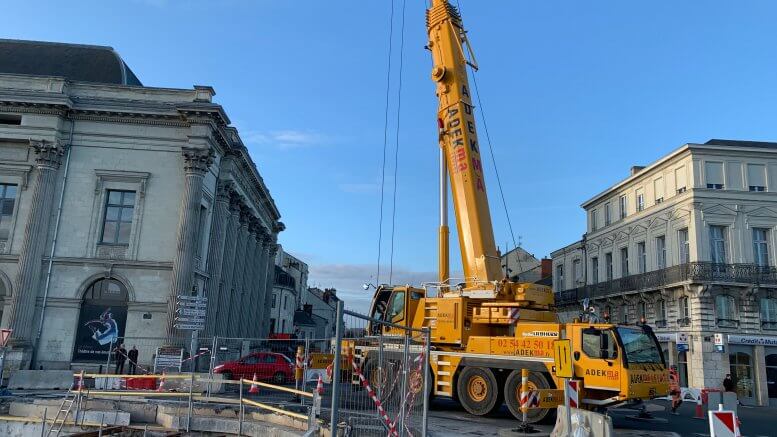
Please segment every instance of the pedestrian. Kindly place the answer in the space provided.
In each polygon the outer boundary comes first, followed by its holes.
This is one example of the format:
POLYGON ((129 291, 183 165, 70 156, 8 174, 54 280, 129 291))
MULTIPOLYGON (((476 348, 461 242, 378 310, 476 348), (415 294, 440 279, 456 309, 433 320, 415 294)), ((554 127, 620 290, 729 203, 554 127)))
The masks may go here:
POLYGON ((733 379, 732 379, 730 374, 726 374, 726 375, 723 381, 723 387, 725 392, 733 392, 735 391, 735 387, 733 379))
POLYGON ((122 374, 124 370, 124 364, 126 360, 127 356, 127 352, 123 344, 119 344, 119 345, 115 350, 115 360, 116 364, 115 367, 115 374, 122 374))
POLYGON ((132 375, 136 374, 136 371, 138 356, 139 353, 134 344, 131 349, 128 353, 129 367, 129 374, 133 374, 132 375))
POLYGON ((670 370, 669 377, 669 384, 671 400, 671 414, 678 415, 677 410, 682 403, 682 393, 679 384, 679 375, 677 371, 677 367, 673 365, 670 370))

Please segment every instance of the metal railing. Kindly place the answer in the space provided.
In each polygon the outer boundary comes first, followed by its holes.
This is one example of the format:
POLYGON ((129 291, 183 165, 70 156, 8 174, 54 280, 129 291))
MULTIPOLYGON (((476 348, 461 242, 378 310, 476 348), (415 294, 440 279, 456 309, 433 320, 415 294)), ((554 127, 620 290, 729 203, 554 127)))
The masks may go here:
POLYGON ((597 298, 619 293, 659 288, 675 284, 687 282, 693 283, 716 282, 735 284, 760 284, 777 285, 777 268, 769 266, 762 266, 754 264, 724 264, 708 262, 691 262, 649 272, 627 276, 567 290, 556 292, 556 305, 572 304, 585 298, 597 298))

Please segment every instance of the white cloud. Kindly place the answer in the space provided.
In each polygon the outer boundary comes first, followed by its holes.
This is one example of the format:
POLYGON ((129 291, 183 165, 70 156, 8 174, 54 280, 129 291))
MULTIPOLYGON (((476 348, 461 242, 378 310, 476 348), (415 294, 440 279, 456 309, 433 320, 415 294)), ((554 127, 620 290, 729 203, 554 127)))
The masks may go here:
POLYGON ((307 131, 295 130, 260 131, 249 130, 241 133, 241 137, 244 143, 251 145, 267 145, 284 150, 301 148, 324 145, 331 139, 327 136, 319 133, 307 131))
MULTIPOLYGON (((368 313, 370 303, 375 290, 371 288, 366 291, 361 287, 365 283, 375 283, 376 266, 364 264, 322 264, 310 266, 309 285, 323 288, 330 287, 336 288, 338 297, 344 300, 347 308, 363 313, 368 313)), ((437 272, 414 271, 395 266, 393 270, 392 283, 396 285, 410 285, 419 286, 424 282, 437 281, 437 272)), ((381 282, 388 282, 389 267, 384 265, 381 269, 381 282)))

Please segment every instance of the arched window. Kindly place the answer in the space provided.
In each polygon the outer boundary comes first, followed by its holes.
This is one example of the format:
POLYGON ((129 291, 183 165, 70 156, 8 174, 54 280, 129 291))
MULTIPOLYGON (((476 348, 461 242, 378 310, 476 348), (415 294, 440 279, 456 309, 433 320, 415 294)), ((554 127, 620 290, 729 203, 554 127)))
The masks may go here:
POLYGON ((770 297, 765 297, 760 300, 761 319, 762 329, 777 329, 777 299, 770 297))
POLYGON ((738 321, 736 311, 736 302, 733 296, 726 294, 722 294, 715 297, 716 322, 719 327, 738 327, 738 321))
POLYGON ((128 292, 125 286, 119 281, 109 278, 95 280, 84 292, 76 334, 76 338, 72 360, 78 362, 104 362, 113 345, 119 342, 124 335, 127 313, 128 292))

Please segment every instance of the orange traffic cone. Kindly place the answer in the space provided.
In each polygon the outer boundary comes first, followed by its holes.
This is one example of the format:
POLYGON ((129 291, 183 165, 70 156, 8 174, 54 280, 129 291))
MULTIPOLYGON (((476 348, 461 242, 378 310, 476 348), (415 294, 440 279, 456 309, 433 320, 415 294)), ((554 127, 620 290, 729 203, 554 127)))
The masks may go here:
POLYGON ((324 393, 324 389, 323 382, 320 372, 318 375, 318 379, 317 383, 316 390, 321 397, 324 393))
POLYGON ((163 371, 162 375, 159 381, 159 385, 157 389, 158 392, 160 392, 164 391, 165 377, 166 373, 163 371))
POLYGON ((702 398, 700 393, 695 408, 695 413, 694 418, 696 419, 700 419, 704 420, 705 419, 702 406, 702 398))
POLYGON ((251 386, 250 387, 248 393, 253 394, 259 394, 260 390, 258 384, 256 384, 257 380, 257 377, 255 373, 254 373, 251 386))

